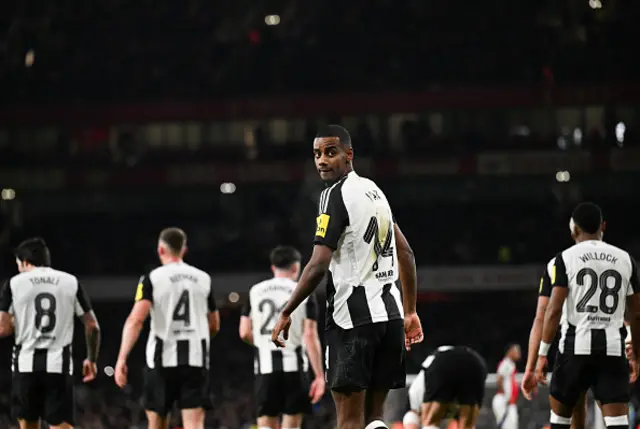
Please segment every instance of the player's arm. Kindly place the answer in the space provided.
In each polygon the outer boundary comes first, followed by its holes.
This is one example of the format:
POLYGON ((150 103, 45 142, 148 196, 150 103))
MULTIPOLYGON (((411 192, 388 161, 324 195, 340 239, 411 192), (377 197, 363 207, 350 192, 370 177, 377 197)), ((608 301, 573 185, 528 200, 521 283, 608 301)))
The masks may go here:
POLYGON ((126 361, 139 336, 145 321, 149 314, 152 306, 153 298, 153 288, 149 276, 146 275, 141 278, 137 288, 134 305, 124 325, 123 330, 120 349, 118 357, 118 361, 126 361))
POLYGON ((239 333, 240 338, 246 343, 250 345, 254 345, 253 332, 253 326, 251 316, 251 301, 250 297, 249 297, 243 307, 240 320, 239 333))
POLYGON ((12 305, 12 293, 9 280, 7 280, 3 285, 0 291, 0 337, 4 337, 12 335, 14 331, 13 320, 10 310, 12 305))
POLYGON ((398 258, 399 270, 399 277, 402 289, 403 303, 405 314, 416 313, 417 285, 417 272, 414 253, 407 240, 398 225, 394 221, 394 231, 398 258))
POLYGON ((287 304, 281 313, 288 317, 317 287, 329 268, 333 253, 337 248, 342 233, 349 224, 348 213, 339 189, 327 189, 320 198, 320 214, 316 220, 317 227, 314 239, 314 246, 311 258, 303 270, 299 281, 287 304))
POLYGON ((632 356, 636 358, 640 357, 640 281, 636 263, 634 259, 631 257, 632 272, 627 293, 628 322, 631 330, 631 338, 632 356))
POLYGON ((97 360, 100 348, 101 338, 101 333, 98 321, 92 309, 92 306, 88 296, 83 287, 79 282, 76 295, 75 312, 82 322, 85 329, 85 338, 87 350, 87 360, 95 363, 97 360))
POLYGON ((318 333, 317 317, 318 309, 317 301, 314 295, 311 295, 308 299, 306 305, 306 317, 304 321, 303 334, 303 339, 314 375, 316 379, 324 379, 324 371, 322 361, 322 355, 321 346, 318 333))
POLYGON ((213 338, 220 330, 220 316, 215 300, 215 296, 211 287, 208 299, 208 322, 210 334, 213 338))
POLYGON ((552 289, 551 296, 545 314, 542 332, 542 336, 538 354, 546 356, 551 343, 556 335, 561 317, 563 305, 568 295, 568 278, 565 263, 561 252, 556 256, 554 264, 552 268, 551 281, 552 289))
POLYGON ((528 354, 525 372, 534 372, 538 356, 538 351, 542 335, 542 331, 546 310, 548 305, 551 292, 551 281, 547 270, 546 268, 540 280, 539 293, 537 304, 536 312, 530 332, 528 344, 528 354))

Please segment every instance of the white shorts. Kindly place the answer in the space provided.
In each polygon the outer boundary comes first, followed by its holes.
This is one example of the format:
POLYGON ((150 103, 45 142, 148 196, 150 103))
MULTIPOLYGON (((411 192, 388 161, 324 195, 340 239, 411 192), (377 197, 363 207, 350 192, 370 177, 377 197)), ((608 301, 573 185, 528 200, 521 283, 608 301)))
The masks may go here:
POLYGON ((518 429, 518 410, 516 404, 509 404, 504 394, 496 394, 492 401, 492 408, 496 421, 496 427, 499 429, 518 429))

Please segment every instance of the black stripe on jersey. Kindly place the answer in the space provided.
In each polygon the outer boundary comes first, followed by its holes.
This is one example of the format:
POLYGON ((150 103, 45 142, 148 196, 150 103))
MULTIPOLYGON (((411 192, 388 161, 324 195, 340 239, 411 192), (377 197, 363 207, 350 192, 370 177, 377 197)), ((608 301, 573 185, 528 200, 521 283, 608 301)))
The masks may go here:
POLYGON ((283 364, 283 356, 282 351, 278 350, 272 350, 271 352, 272 364, 272 372, 283 372, 284 369, 283 364))
POLYGON ((189 364, 190 353, 189 346, 189 340, 179 340, 176 342, 177 348, 177 366, 188 366, 189 364))
POLYGON ((313 244, 320 244, 332 248, 333 250, 337 249, 339 241, 345 228, 349 225, 349 217, 342 194, 342 186, 344 183, 344 179, 322 193, 317 227, 313 244), (324 216, 324 225, 320 222, 324 216))
POLYGON ((302 347, 300 346, 295 349, 295 350, 297 362, 297 367, 299 372, 304 372, 304 364, 302 347))
POLYGON ((575 342, 576 328, 573 324, 569 324, 565 335, 564 348, 564 354, 569 355, 573 354, 575 350, 575 342))
POLYGON ((389 283, 383 286, 382 297, 389 320, 393 320, 403 318, 403 315, 401 315, 399 309, 395 300, 390 292, 393 284, 389 283))
POLYGON ((563 257, 563 252, 559 252, 556 256, 552 274, 552 287, 558 286, 563 287, 568 287, 569 282, 568 280, 566 266, 563 257))
POLYGON ((71 353, 72 355, 71 347, 71 343, 63 348, 62 355, 62 375, 66 375, 70 373, 71 359, 71 353))
POLYGON ((365 287, 353 287, 352 293, 347 300, 347 307, 354 327, 373 323, 366 295, 365 287))
POLYGON ((204 368, 208 368, 208 353, 207 344, 205 339, 201 339, 202 357, 202 367, 204 368))
POLYGON ((155 368, 160 368, 164 365, 162 365, 163 347, 164 345, 163 340, 158 337, 156 337, 156 342, 154 352, 154 357, 153 359, 155 368))
POLYGON ((333 319, 334 306, 335 294, 336 292, 331 272, 329 270, 327 273, 326 288, 326 298, 327 302, 325 324, 326 329, 328 329, 336 326, 336 325, 333 319))
POLYGON ((257 374, 261 374, 262 373, 261 370, 260 357, 259 350, 258 348, 254 348, 254 361, 257 365, 257 374))
POLYGON ((22 345, 18 344, 17 343, 14 347, 13 360, 14 372, 18 373, 20 372, 19 363, 19 358, 22 347, 22 345))
POLYGON ((33 353, 33 357, 32 372, 47 372, 47 357, 48 349, 34 349, 33 353))
POLYGON ((215 296, 213 290, 213 288, 211 288, 208 297, 208 308, 209 312, 213 312, 217 310, 217 304, 216 306, 215 296))
POLYGON ((89 299, 81 283, 78 283, 77 293, 76 294, 76 298, 82 309, 84 313, 88 312, 92 310, 92 307, 89 299))
POLYGON ((597 355, 606 355, 607 346, 606 331, 603 329, 590 329, 591 341, 591 345, 590 349, 592 354, 597 355))
POLYGON ((630 282, 632 287, 633 293, 640 293, 640 279, 638 276, 639 272, 638 274, 637 265, 635 259, 630 255, 629 254, 632 268, 630 282))

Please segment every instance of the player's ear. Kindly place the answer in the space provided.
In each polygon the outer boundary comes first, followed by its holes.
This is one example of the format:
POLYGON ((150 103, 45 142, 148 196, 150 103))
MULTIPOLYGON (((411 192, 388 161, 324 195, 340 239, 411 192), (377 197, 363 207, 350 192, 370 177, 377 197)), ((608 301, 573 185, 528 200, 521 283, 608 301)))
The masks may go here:
POLYGON ((185 245, 182 250, 181 255, 182 258, 188 251, 188 247, 185 245))
POLYGON ((347 146, 346 155, 346 157, 347 161, 351 162, 353 160, 353 156, 354 154, 353 149, 351 146, 347 146))
POLYGON ((606 229, 606 223, 604 220, 601 225, 601 232, 604 233, 606 229))
POLYGON ((273 274, 275 275, 276 269, 277 268, 273 265, 271 265, 270 268, 273 274))

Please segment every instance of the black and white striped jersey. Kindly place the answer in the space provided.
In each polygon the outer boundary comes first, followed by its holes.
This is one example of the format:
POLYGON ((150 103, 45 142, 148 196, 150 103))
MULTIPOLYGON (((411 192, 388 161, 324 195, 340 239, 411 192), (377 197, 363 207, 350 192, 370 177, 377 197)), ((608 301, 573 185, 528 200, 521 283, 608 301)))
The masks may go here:
POLYGON ((287 278, 273 278, 256 284, 250 289, 249 298, 243 307, 242 316, 251 317, 255 350, 254 367, 255 374, 268 374, 276 372, 308 372, 309 364, 303 340, 305 319, 317 320, 317 302, 314 295, 309 296, 291 315, 291 326, 289 332, 289 337, 285 348, 277 348, 271 340, 271 334, 280 314, 290 297, 297 283, 287 278))
POLYGON ((577 355, 605 354, 609 356, 624 356, 624 340, 626 336, 626 330, 624 326, 624 316, 627 296, 640 292, 636 263, 629 253, 617 247, 598 240, 592 240, 579 243, 558 254, 550 273, 552 287, 569 287, 568 295, 563 307, 559 351, 564 354, 577 355))
POLYGON ((12 277, 3 288, 0 299, 0 310, 14 315, 15 333, 15 341, 12 371, 18 373, 42 372, 64 374, 73 374, 72 355, 72 344, 74 329, 74 314, 80 316, 91 310, 91 305, 88 297, 74 275, 47 267, 38 267, 12 277))
POLYGON ((208 368, 209 358, 210 331, 208 321, 208 313, 217 310, 209 274, 184 262, 174 262, 158 267, 140 279, 135 297, 135 301, 148 300, 152 302, 150 329, 146 350, 146 361, 149 368, 186 366, 208 368))
POLYGON ((327 286, 327 327, 337 326, 346 329, 368 324, 403 318, 403 310, 400 292, 395 283, 398 278, 397 253, 395 245, 394 220, 390 206, 385 195, 372 180, 358 176, 355 172, 352 172, 321 193, 314 243, 325 245, 334 249, 327 286))

